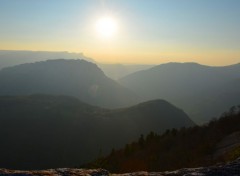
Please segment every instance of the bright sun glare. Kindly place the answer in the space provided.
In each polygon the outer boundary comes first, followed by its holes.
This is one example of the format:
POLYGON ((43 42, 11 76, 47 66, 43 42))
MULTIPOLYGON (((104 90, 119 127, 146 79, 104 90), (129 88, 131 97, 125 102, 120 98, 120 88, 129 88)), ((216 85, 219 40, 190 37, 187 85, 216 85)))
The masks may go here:
POLYGON ((103 17, 98 20, 96 24, 96 29, 98 33, 101 36, 99 37, 106 38, 111 38, 116 34, 117 30, 117 23, 115 19, 111 17, 107 16, 105 17, 103 17))

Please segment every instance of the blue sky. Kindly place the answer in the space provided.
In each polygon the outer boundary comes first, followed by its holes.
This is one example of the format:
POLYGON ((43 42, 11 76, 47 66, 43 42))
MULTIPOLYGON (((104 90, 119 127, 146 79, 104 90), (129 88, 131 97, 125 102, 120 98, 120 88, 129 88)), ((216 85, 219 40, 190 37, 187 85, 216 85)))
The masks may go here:
POLYGON ((35 50, 54 50, 76 52, 83 52, 87 55, 101 62, 120 63, 160 63, 172 61, 175 62, 187 62, 191 61, 211 65, 221 65, 232 64, 240 61, 240 0, 69 0, 0 0, 0 49, 35 50), (119 30, 114 39, 110 41, 103 41, 98 38, 93 28, 95 21, 105 14, 109 14, 114 17, 119 25, 119 30))

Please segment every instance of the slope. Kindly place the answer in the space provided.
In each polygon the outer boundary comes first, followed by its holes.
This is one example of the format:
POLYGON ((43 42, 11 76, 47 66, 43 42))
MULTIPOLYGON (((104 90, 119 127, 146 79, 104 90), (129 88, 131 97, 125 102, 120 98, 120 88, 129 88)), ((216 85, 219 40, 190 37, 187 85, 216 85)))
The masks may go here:
POLYGON ((50 60, 28 64, 24 64, 6 68, 0 70, 0 95, 28 95, 36 93, 41 93, 59 95, 67 95, 76 97, 85 102, 103 107, 111 108, 128 106, 136 103, 138 99, 136 95, 130 91, 104 75, 104 74, 95 64, 82 60, 69 60, 60 59, 56 60, 50 60))
POLYGON ((1 141, 0 156, 0 167, 15 169, 40 169, 64 167, 72 167, 109 153, 112 148, 119 148, 132 141, 141 134, 146 134, 153 130, 159 133, 163 132, 167 128, 177 128, 194 125, 185 113, 165 101, 158 100, 137 105, 129 108, 110 110, 100 108, 88 105, 79 101, 78 99, 62 96, 34 95, 30 96, 6 97, 0 97, 0 137, 1 141))
POLYGON ((103 168, 115 173, 121 173, 141 171, 151 171, 153 172, 180 169, 181 168, 207 166, 221 162, 228 162, 240 157, 240 106, 237 108, 232 108, 217 120, 212 121, 209 123, 202 126, 198 126, 187 128, 182 128, 179 130, 174 129, 170 130, 166 130, 164 134, 160 135, 153 132, 149 133, 146 137, 141 136, 139 139, 134 142, 128 144, 123 148, 119 150, 112 150, 111 154, 106 157, 104 157, 84 166, 88 168, 103 168))
POLYGON ((54 51, 37 51, 19 50, 0 50, 0 69, 7 67, 13 66, 21 64, 29 63, 33 63, 39 61, 52 60, 64 58, 65 59, 83 59, 91 62, 95 62, 92 59, 85 56, 81 53, 72 53, 64 51, 60 52, 54 51))
POLYGON ((150 68, 154 66, 155 65, 142 65, 134 64, 130 65, 124 64, 106 64, 98 63, 97 65, 101 68, 106 75, 107 76, 115 80, 117 80, 125 76, 141 70, 145 70, 150 68))
POLYGON ((223 97, 224 94, 233 94, 228 98, 240 95, 240 90, 231 85, 240 78, 240 64, 222 67, 213 67, 201 65, 194 63, 169 63, 167 64, 163 64, 144 71, 140 71, 129 75, 119 80, 122 85, 134 91, 145 100, 160 98, 164 99, 185 110, 196 122, 201 123, 208 121, 213 117, 221 114, 229 107, 240 102, 233 98, 225 102, 219 101, 218 97, 223 97))

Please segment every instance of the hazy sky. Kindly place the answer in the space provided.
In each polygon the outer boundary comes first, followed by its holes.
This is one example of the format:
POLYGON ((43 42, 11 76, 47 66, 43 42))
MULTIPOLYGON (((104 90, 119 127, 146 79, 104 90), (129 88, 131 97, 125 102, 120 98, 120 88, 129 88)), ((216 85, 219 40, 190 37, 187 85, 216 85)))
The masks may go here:
POLYGON ((240 0, 0 0, 0 49, 23 50, 36 50, 59 51, 82 52, 86 55, 100 62, 119 63, 139 63, 158 64, 168 62, 196 62, 209 65, 226 65, 240 62, 240 0), (96 28, 96 24, 98 20, 106 14, 114 19, 118 27, 115 35, 107 39, 98 35, 96 28))

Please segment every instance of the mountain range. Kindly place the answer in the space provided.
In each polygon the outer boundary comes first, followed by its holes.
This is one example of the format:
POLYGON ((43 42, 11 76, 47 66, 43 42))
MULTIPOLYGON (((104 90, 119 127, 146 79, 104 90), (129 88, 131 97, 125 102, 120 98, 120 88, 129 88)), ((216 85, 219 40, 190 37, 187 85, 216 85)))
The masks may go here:
POLYGON ((107 64, 97 63, 98 67, 105 73, 105 75, 115 80, 117 80, 126 76, 132 73, 139 71, 148 69, 154 66, 155 65, 146 65, 134 64, 130 65, 124 64, 107 64))
POLYGON ((144 100, 156 99, 157 98, 164 99, 185 110, 193 120, 199 123, 205 123, 214 117, 218 116, 232 106, 240 103, 239 99, 240 95, 240 64, 221 67, 216 67, 206 66, 194 63, 169 63, 165 64, 162 64, 149 69, 133 73, 119 80, 119 83, 133 91, 144 100))
MULTIPOLYGON (((23 59, 25 51, 17 52, 15 56, 11 50, 7 64, 3 64, 0 70, 0 137, 1 141, 0 154, 0 166, 12 169, 41 169, 63 167, 73 167, 95 159, 110 152, 113 148, 117 149, 141 136, 138 142, 141 149, 144 134, 161 134, 168 129, 172 129, 170 134, 174 134, 178 128, 194 126, 196 121, 199 124, 209 122, 213 117, 217 117, 232 106, 240 104, 239 100, 240 94, 240 64, 222 67, 213 67, 192 63, 171 63, 155 66, 137 65, 133 66, 117 65, 100 65, 105 71, 105 74, 93 60, 71 59, 75 56, 85 58, 82 54, 54 53, 40 53, 41 58, 38 62, 37 52, 33 52, 34 57, 31 58, 31 52, 26 51, 26 59, 23 59), (57 57, 66 54, 67 59, 54 59, 57 57), (42 60, 45 54, 48 60, 42 60), (20 59, 18 64, 18 54, 20 59), (119 80, 114 80, 109 77, 119 80)), ((172 138, 166 141, 166 150, 170 146, 172 138)), ((4 63, 1 59, 3 51, 0 51, 0 63, 4 63)), ((208 149, 206 145, 198 151, 208 149)), ((192 144, 188 140, 185 145, 192 144)), ((129 144, 126 148, 129 154, 129 144)))
POLYGON ((90 62, 95 62, 94 60, 83 55, 83 53, 72 53, 65 51, 58 52, 56 51, 39 51, 19 50, 0 50, 0 69, 7 67, 15 66, 20 64, 31 63, 42 61, 60 59, 83 59, 90 62))
MULTIPOLYGON (((117 108, 130 106, 140 102, 147 101, 154 99, 163 99, 184 110, 193 120, 199 124, 205 123, 213 118, 218 116, 232 106, 239 104, 240 90, 240 64, 221 67, 214 67, 202 65, 195 63, 172 63, 162 64, 154 67, 143 65, 111 65, 97 64, 104 68, 105 73, 94 63, 78 59, 58 59, 22 64, 6 68, 0 69, 0 95, 29 95, 37 93, 60 95, 64 95, 76 97, 82 101, 90 104, 106 108, 117 108), (108 77, 119 78, 117 82, 108 77), (138 71, 140 68, 145 70, 138 71), (135 70, 137 72, 131 73, 135 70)), ((37 52, 33 52, 34 58, 36 59, 37 52)), ((19 55, 19 50, 15 52, 19 55)), ((10 55, 14 53, 9 51, 10 55)), ((61 55, 61 52, 56 55, 61 55)), ((5 52, 1 51, 0 54, 5 52)), ((25 61, 20 58, 19 60, 25 61)))
POLYGON ((76 53, 64 51, 35 51, 23 50, 25 51, 19 50, 0 50, 0 70, 3 68, 14 66, 21 64, 32 63, 36 62, 49 60, 64 59, 75 59, 84 60, 97 64, 100 68, 105 74, 107 76, 115 80, 123 77, 131 73, 141 70, 147 69, 153 66, 154 65, 139 65, 135 64, 131 65, 123 64, 107 64, 99 63, 94 60, 93 59, 86 56, 82 53, 76 53))
POLYGON ((69 60, 60 59, 56 60, 51 60, 32 63, 18 65, 0 70, 0 95, 29 95, 39 93, 57 95, 66 95, 76 97, 85 102, 90 104, 108 108, 125 107, 139 102, 138 97, 132 92, 109 78, 93 63, 82 60, 69 60))
POLYGON ((40 169, 66 167, 73 167, 90 161, 110 152, 112 148, 119 148, 132 141, 142 134, 144 135, 152 131, 161 133, 167 129, 193 126, 194 124, 184 112, 163 100, 157 100, 141 103, 128 108, 117 109, 113 110, 105 109, 89 105, 78 100, 79 99, 63 96, 35 95, 29 96, 8 96, 0 97, 0 137, 1 141, 0 154, 0 166, 5 168, 16 169, 40 169))

